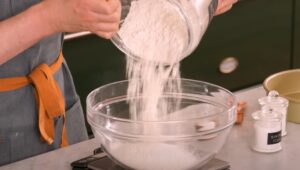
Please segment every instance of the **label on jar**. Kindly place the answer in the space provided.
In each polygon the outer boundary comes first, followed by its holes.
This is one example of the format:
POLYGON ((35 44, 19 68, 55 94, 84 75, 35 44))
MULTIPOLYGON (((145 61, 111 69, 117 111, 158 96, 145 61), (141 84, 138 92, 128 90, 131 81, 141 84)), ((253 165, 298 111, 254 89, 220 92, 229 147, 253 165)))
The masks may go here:
POLYGON ((280 142, 281 142, 281 131, 277 131, 279 132, 268 133, 268 139, 267 144, 269 145, 276 144, 280 142))

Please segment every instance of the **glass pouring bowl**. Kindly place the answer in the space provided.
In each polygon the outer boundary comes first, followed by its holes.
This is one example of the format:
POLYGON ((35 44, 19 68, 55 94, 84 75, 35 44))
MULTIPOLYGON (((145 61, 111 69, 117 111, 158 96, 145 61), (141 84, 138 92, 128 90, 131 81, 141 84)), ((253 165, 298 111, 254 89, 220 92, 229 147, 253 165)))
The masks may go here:
MULTIPOLYGON (((147 15, 143 21, 135 23, 143 27, 135 27, 135 33, 131 33, 130 38, 123 39, 121 31, 117 32, 111 39, 112 43, 127 56, 132 58, 135 60, 150 60, 157 63, 161 63, 165 65, 170 65, 179 62, 190 54, 195 50, 202 38, 209 24, 212 19, 218 3, 218 0, 163 0, 161 1, 156 1, 157 4, 163 3, 164 5, 168 4, 168 11, 160 11, 161 15, 157 16, 154 18, 149 17, 154 9, 150 11, 144 10, 143 15, 147 15), (153 51, 152 47, 148 43, 153 41, 153 37, 162 37, 162 36, 167 33, 159 29, 156 29, 156 35, 154 36, 152 29, 157 27, 171 30, 174 39, 170 38, 164 37, 164 41, 168 40, 175 46, 169 45, 171 47, 165 46, 165 50, 161 50, 169 54, 167 55, 173 54, 174 48, 177 48, 181 53, 176 52, 177 57, 161 57, 161 53, 156 53, 153 59, 147 56, 144 56, 147 48, 153 51), (177 18, 176 23, 170 22, 167 17, 164 16, 172 10, 172 16, 177 18), (147 40, 141 40, 136 32, 141 31, 142 29, 145 35, 141 36, 147 40), (155 19, 155 24, 161 24, 154 27, 151 27, 153 23, 149 21, 152 20, 155 19), (139 46, 139 49, 143 48, 145 49, 135 51, 134 47, 139 46), (186 36, 181 36, 184 30, 186 36), (149 37, 145 36, 146 35, 152 35, 149 37), (177 46, 173 44, 177 42, 177 46), (152 23, 151 26, 147 23, 152 23), (133 38, 137 36, 137 39, 133 38), (169 22, 170 24, 165 24, 169 22)), ((133 3, 138 3, 139 0, 122 0, 122 5, 120 31, 123 28, 124 22, 129 15, 133 3)), ((164 46, 164 44, 160 44, 156 42, 162 42, 162 39, 156 40, 154 46, 164 46)), ((139 21, 135 17, 134 20, 139 21)), ((155 9, 159 11, 159 8, 155 9)))
MULTIPOLYGON (((150 61, 162 63, 166 65, 174 64, 178 62, 188 55, 189 55, 188 51, 194 38, 193 33, 192 27, 189 19, 181 5, 179 0, 166 0, 162 1, 169 5, 169 10, 175 12, 176 10, 176 14, 172 14, 177 17, 178 21, 179 22, 175 24, 181 23, 183 24, 182 30, 178 28, 179 29, 172 30, 175 36, 181 33, 175 31, 183 31, 183 29, 186 34, 188 36, 181 40, 183 44, 181 54, 177 54, 178 56, 175 60, 173 56, 171 61, 169 58, 158 57, 150 61)), ((130 40, 122 39, 121 30, 111 37, 111 40, 115 46, 129 57, 134 58, 132 59, 137 60, 144 59, 148 60, 150 59, 144 56, 144 51, 136 51, 132 46, 132 42, 134 42, 145 48, 150 48, 148 42, 152 40, 147 39, 147 41, 141 41, 137 42, 134 37, 139 35, 137 34, 131 35, 130 40)), ((126 1, 122 1, 122 12, 121 17, 120 30, 122 29, 124 21, 125 21, 127 16, 131 9, 131 3, 137 3, 138 0, 128 0, 126 1)), ((166 29, 177 28, 171 26, 175 23, 170 23, 170 25, 166 25, 167 21, 166 22, 166 17, 160 16, 162 17, 155 18, 156 24, 160 23, 160 25, 157 25, 158 27, 166 29)), ((160 37, 164 34, 167 34, 156 28, 156 35, 151 37, 160 37)), ((151 31, 153 35, 153 30, 149 30, 149 25, 146 25, 142 30, 149 35, 151 31)), ((165 11, 161 11, 162 15, 167 13, 169 13, 165 11)), ((147 22, 151 22, 152 18, 148 18, 147 22)), ((141 30, 136 28, 136 31, 138 32, 141 30)), ((161 42, 161 40, 157 40, 156 43, 161 42)), ((170 48, 169 51, 173 51, 170 48)), ((157 55, 161 55, 158 52, 157 55)), ((138 25, 143 25, 142 23, 138 25)), ((159 46, 163 46, 161 45, 157 44, 159 46)), ((140 37, 136 39, 140 39, 140 37)), ((175 37, 179 38, 178 36, 175 37)), ((162 3, 161 2, 156 3, 162 3)))
MULTIPOLYGON (((128 169, 159 170, 165 169, 180 170, 196 169, 201 167, 215 156, 224 144, 236 117, 236 100, 233 94, 227 90, 219 86, 204 82, 186 79, 181 79, 182 89, 182 95, 173 95, 165 91, 163 97, 167 97, 171 98, 175 96, 180 97, 181 103, 178 109, 157 121, 147 121, 135 120, 130 116, 128 103, 126 98, 128 81, 121 81, 102 86, 92 91, 87 98, 87 119, 97 140, 100 142, 103 149, 111 159, 121 166, 128 169)), ((139 96, 133 100, 138 100, 143 96, 139 96)))

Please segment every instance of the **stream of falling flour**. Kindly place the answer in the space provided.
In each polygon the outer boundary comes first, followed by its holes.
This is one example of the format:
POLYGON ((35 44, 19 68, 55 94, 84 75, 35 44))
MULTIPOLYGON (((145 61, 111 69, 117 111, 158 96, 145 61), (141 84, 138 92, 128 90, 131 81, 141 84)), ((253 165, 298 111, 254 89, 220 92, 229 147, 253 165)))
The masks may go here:
POLYGON ((120 30, 119 34, 124 42, 134 53, 139 55, 140 59, 137 60, 127 55, 127 76, 129 80, 128 95, 128 101, 129 103, 131 116, 133 120, 145 120, 149 121, 158 120, 178 108, 180 97, 171 96, 181 94, 180 75, 180 64, 176 62, 186 48, 188 41, 188 33, 186 23, 178 13, 177 9, 172 7, 169 1, 163 0, 140 0, 131 2, 130 11, 125 20, 120 30), (166 66, 163 61, 167 61, 172 64, 166 66), (167 92, 170 97, 164 97, 167 92))

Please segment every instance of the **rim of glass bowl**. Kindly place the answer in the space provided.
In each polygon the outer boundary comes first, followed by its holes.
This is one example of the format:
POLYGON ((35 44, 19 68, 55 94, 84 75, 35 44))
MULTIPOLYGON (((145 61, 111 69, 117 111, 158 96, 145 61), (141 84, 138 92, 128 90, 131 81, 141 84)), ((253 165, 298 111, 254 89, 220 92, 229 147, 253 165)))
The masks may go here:
MULTIPOLYGON (((166 0, 169 2, 176 8, 179 12, 180 17, 185 21, 187 29, 188 35, 188 41, 187 45, 183 51, 183 53, 181 57, 179 57, 179 60, 174 62, 175 63, 162 63, 165 65, 169 65, 180 62, 181 60, 191 53, 191 46, 194 39, 192 32, 193 32, 193 28, 190 20, 186 13, 183 9, 178 1, 179 0, 166 0)), ((112 36, 111 41, 118 49, 128 56, 135 60, 139 60, 142 58, 140 57, 139 57, 130 50, 123 41, 118 32, 112 36)), ((124 20, 121 20, 120 24, 121 26, 125 19, 123 19, 124 20)))
MULTIPOLYGON (((97 92, 115 84, 127 83, 128 81, 129 80, 124 80, 111 83, 102 86, 95 89, 91 92, 89 94, 87 97, 86 101, 87 117, 88 121, 91 125, 96 127, 98 128, 102 128, 102 126, 98 125, 97 125, 89 118, 91 113, 93 113, 91 114, 97 113, 98 115, 110 120, 115 121, 128 123, 147 124, 172 124, 196 120, 214 116, 218 114, 224 115, 225 114, 229 112, 233 112, 234 114, 232 117, 231 121, 229 121, 223 125, 219 127, 217 127, 211 130, 203 131, 195 133, 195 135, 182 135, 182 137, 187 137, 198 136, 202 134, 206 135, 212 133, 218 132, 232 125, 235 121, 235 117, 236 113, 235 113, 234 109, 236 109, 237 104, 237 100, 234 94, 228 90, 220 86, 210 83, 202 81, 189 79, 182 78, 179 80, 186 82, 190 82, 199 83, 217 88, 222 90, 232 97, 231 106, 231 107, 222 112, 220 112, 210 115, 201 117, 185 119, 183 120, 160 120, 154 121, 134 120, 122 118, 120 118, 112 116, 96 111, 92 105, 90 100, 87 100, 90 98, 97 93, 97 92)), ((140 135, 132 135, 120 133, 120 135, 124 136, 128 136, 137 137, 140 135)), ((113 131, 115 132, 113 133, 119 133, 117 132, 113 131)))

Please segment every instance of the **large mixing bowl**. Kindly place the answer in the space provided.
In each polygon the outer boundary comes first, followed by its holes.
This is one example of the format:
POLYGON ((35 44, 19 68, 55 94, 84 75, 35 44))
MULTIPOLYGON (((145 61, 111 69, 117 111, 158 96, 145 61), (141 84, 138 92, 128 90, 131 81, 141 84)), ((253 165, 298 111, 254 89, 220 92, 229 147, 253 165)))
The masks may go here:
MULTIPOLYGON (((89 94, 87 98, 87 119, 92 128, 94 135, 110 158, 123 167, 127 169, 148 170, 183 170, 198 169, 214 157, 224 144, 231 128, 235 121, 236 115, 236 100, 233 94, 227 90, 219 86, 204 82, 185 79, 181 79, 182 87, 182 94, 178 94, 174 95, 167 91, 164 92, 163 98, 177 98, 169 101, 180 101, 179 107, 175 107, 175 111, 166 115, 162 116, 161 120, 153 121, 147 121, 135 120, 130 115, 128 102, 126 97, 128 81, 122 81, 106 85, 96 89, 89 94)), ((139 96, 133 100, 139 100, 143 97, 148 96, 139 96)))

